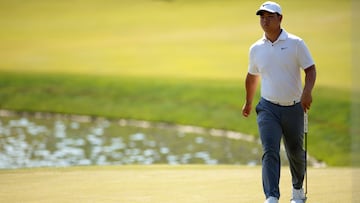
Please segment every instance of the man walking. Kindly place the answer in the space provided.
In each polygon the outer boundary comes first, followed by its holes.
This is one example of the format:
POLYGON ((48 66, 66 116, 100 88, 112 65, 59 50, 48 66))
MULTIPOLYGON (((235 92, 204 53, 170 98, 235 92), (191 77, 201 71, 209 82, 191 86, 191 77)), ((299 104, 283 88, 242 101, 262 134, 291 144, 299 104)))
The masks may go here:
POLYGON ((245 83, 246 91, 246 100, 242 110, 243 116, 248 117, 253 107, 253 100, 260 77, 261 79, 261 98, 259 102, 256 106, 257 120, 260 135, 263 148, 262 167, 262 176, 263 188, 266 198, 265 203, 277 203, 280 197, 279 183, 280 175, 280 142, 282 138, 283 140, 289 162, 292 179, 292 203, 304 203, 306 199, 303 188, 304 174, 305 176, 305 152, 303 148, 304 128, 304 112, 308 111, 312 102, 312 90, 314 86, 316 77, 316 71, 313 59, 307 47, 302 39, 285 31, 281 26, 282 18, 283 20, 282 10, 279 4, 268 1, 261 5, 255 14, 260 16, 260 24, 264 32, 263 37, 252 45, 249 52, 249 65, 245 83), (305 73, 305 84, 302 88, 301 73, 303 69, 305 73))

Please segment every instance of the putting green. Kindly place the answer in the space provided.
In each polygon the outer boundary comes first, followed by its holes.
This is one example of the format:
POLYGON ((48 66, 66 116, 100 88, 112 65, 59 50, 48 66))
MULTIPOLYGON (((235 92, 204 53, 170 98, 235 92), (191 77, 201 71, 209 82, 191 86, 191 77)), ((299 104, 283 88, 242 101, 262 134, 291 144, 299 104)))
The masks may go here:
MULTIPOLYGON (((45 202, 103 202, 138 203, 142 202, 155 203, 177 202, 186 203, 220 202, 224 203, 255 202, 262 202, 264 198, 262 193, 261 178, 261 167, 231 166, 211 166, 189 165, 182 166, 152 165, 150 166, 117 166, 95 167, 52 168, 36 169, 4 170, 0 171, 0 178, 2 183, 0 187, 0 201, 5 202, 34 202, 38 203, 45 202)), ((359 169, 343 168, 327 168, 321 169, 309 168, 308 194, 309 202, 324 203, 351 202, 354 190, 352 186, 353 174, 359 174, 359 169)), ((290 199, 291 185, 289 171, 286 167, 282 168, 281 188, 282 196, 280 202, 286 202, 290 199)))

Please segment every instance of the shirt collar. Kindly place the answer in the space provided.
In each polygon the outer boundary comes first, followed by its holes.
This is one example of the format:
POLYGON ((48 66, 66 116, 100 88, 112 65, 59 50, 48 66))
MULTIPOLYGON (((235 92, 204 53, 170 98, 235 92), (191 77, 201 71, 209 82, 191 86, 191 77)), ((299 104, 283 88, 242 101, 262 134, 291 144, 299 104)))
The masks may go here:
MULTIPOLYGON (((283 29, 282 28, 282 32, 281 32, 279 37, 278 38, 273 44, 277 43, 279 41, 283 41, 287 39, 288 37, 288 33, 283 29)), ((266 37, 264 32, 263 37, 263 41, 269 41, 266 37)))

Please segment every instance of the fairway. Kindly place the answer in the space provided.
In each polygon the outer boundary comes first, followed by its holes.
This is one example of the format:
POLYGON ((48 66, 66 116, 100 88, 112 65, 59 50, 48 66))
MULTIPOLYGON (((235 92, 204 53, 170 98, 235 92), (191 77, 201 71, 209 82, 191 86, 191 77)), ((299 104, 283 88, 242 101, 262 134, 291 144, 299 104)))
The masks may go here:
MULTIPOLYGON (((260 1, 239 1, 225 0, 220 2, 212 0, 142 0, 132 1, 128 0, 114 1, 78 0, 72 3, 68 1, 45 1, 37 0, 24 2, 12 1, 0 1, 0 25, 5 32, 0 33, 0 71, 31 73, 59 73, 87 75, 113 75, 130 77, 134 76, 197 79, 235 80, 239 81, 243 80, 247 70, 248 52, 249 46, 263 35, 255 10, 259 7, 260 1)), ((300 2, 287 0, 280 2, 284 12, 283 28, 303 38, 310 48, 319 72, 317 84, 323 86, 351 88, 351 38, 351 1, 327 1, 325 5, 320 1, 305 0, 300 2)))
MULTIPOLYGON (((188 165, 183 166, 153 165, 151 166, 122 166, 88 167, 6 170, 0 171, 0 178, 2 183, 0 187, 0 202, 44 203, 50 202, 57 203, 110 202, 135 203, 243 203, 263 202, 263 196, 261 182, 261 167, 231 166, 210 166, 188 165)), ((309 168, 308 194, 309 202, 316 203, 336 203, 340 202, 347 203, 352 202, 352 193, 355 192, 352 184, 353 174, 359 173, 359 169, 341 168, 325 168, 321 169, 309 168)), ((291 185, 288 167, 282 167, 281 189, 282 195, 280 202, 289 202, 291 185)))

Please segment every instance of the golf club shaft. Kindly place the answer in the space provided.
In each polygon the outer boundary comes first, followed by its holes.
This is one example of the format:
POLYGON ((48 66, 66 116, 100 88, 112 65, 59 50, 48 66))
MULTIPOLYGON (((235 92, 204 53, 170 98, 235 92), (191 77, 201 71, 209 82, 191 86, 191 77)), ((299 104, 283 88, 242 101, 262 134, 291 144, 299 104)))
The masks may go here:
POLYGON ((307 142, 308 126, 308 116, 307 112, 305 112, 304 117, 304 137, 305 153, 305 195, 306 195, 308 190, 307 189, 307 142))

